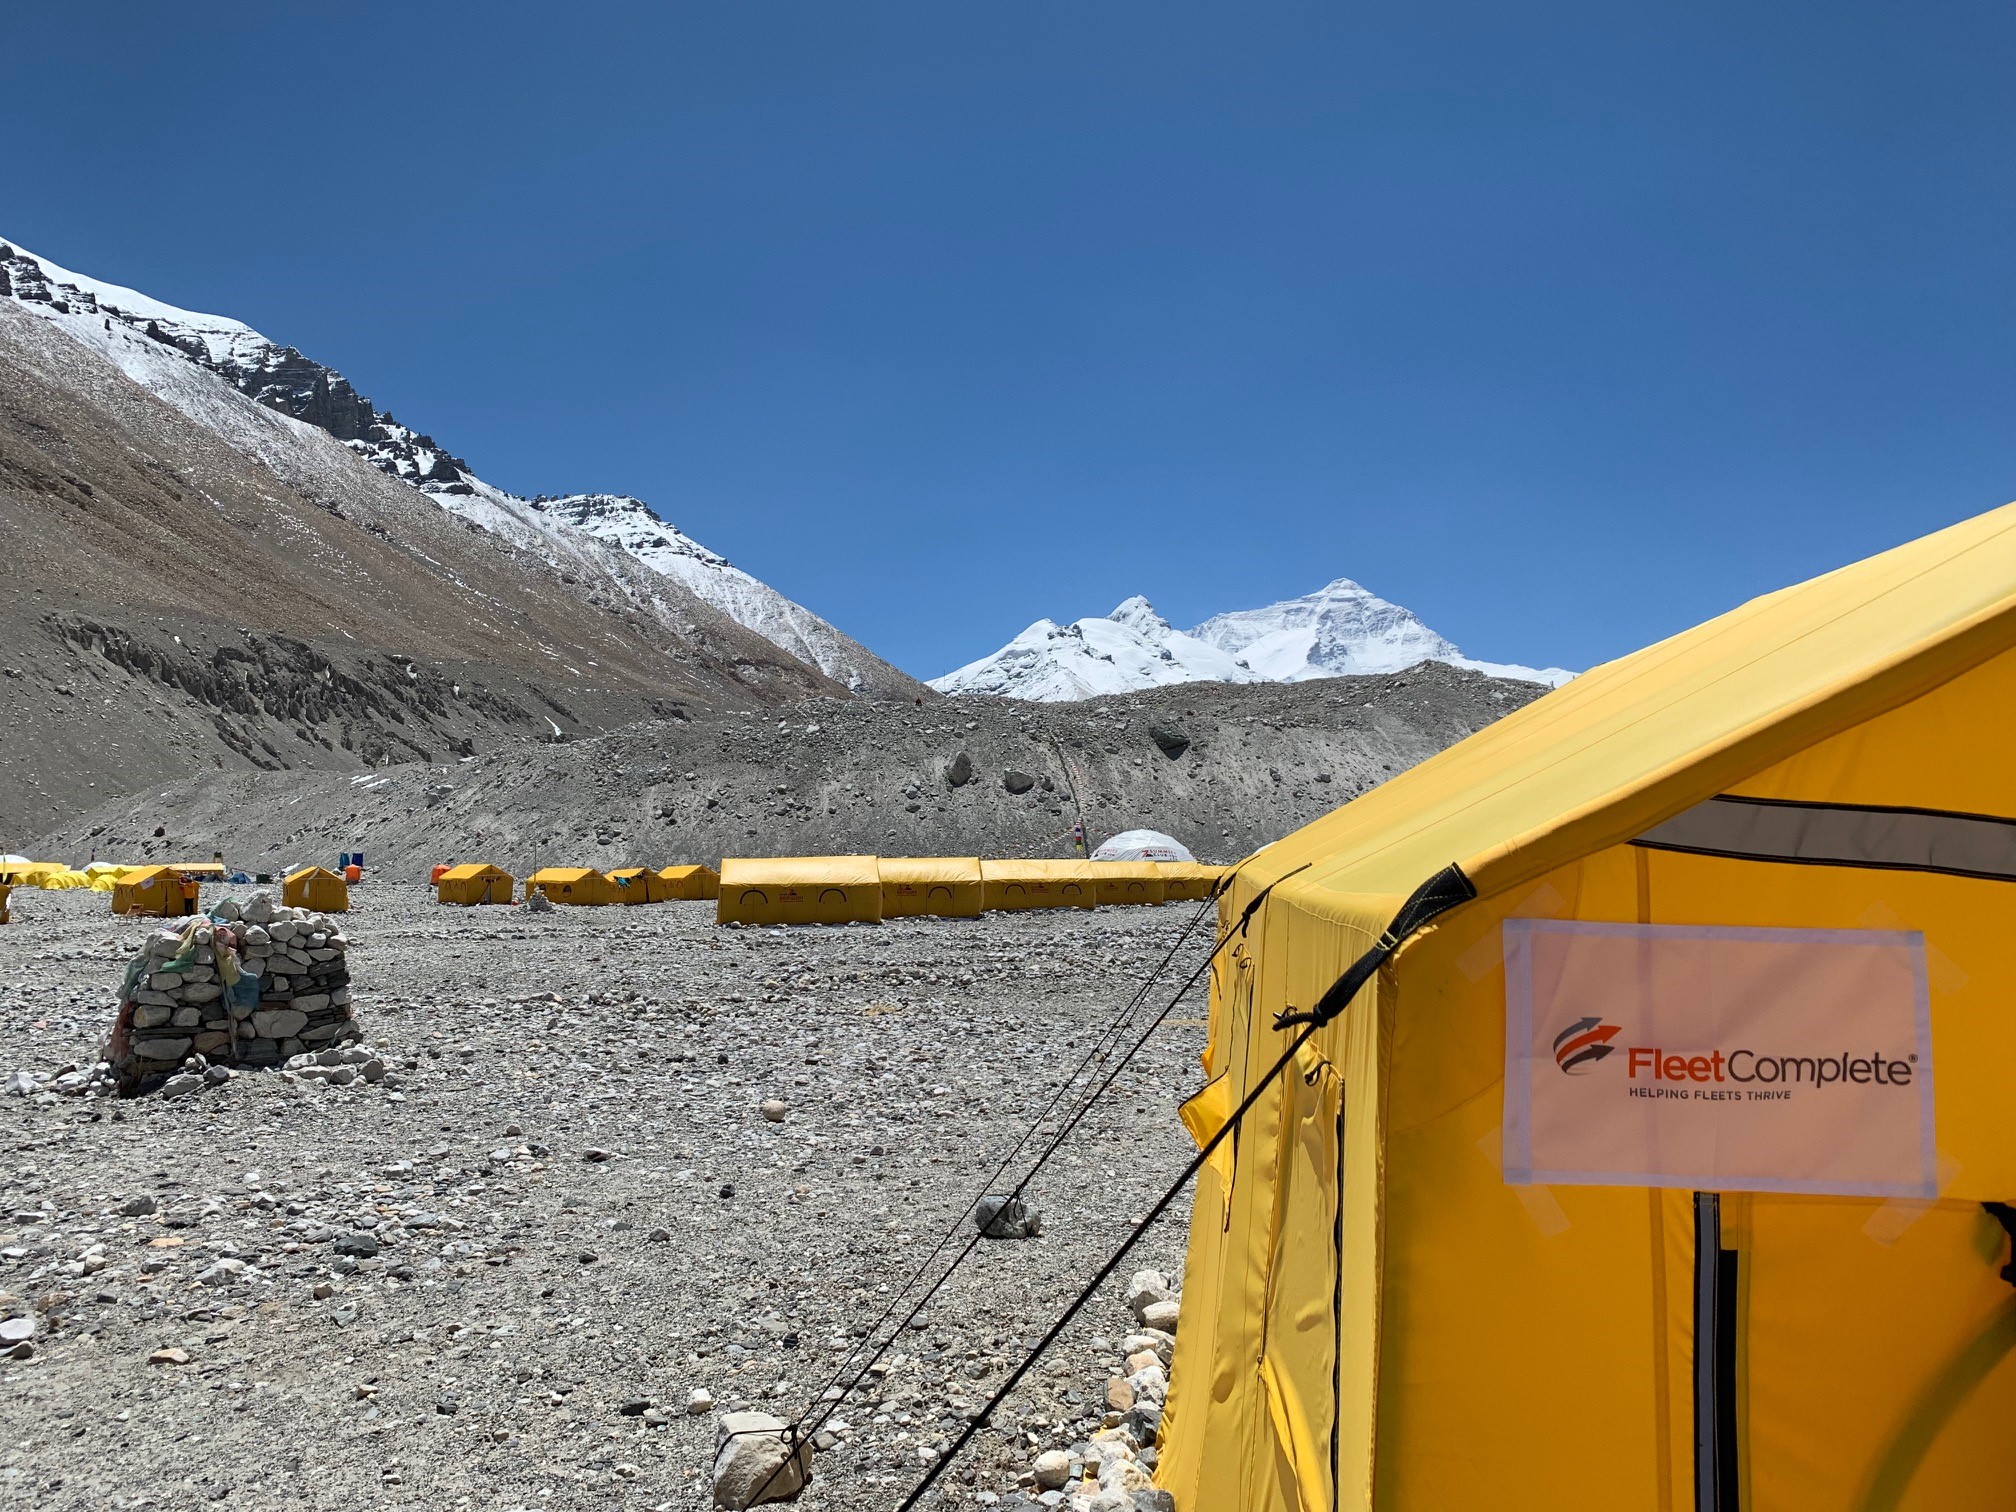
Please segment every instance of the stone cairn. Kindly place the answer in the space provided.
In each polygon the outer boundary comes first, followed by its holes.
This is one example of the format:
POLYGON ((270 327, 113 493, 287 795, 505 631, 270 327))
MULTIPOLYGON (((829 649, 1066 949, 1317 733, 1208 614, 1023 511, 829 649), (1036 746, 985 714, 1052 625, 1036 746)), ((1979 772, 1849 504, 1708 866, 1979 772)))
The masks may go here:
POLYGON ((352 1015, 345 939, 339 924, 312 910, 289 907, 260 892, 245 902, 227 898, 209 914, 162 930, 148 939, 121 1004, 108 1059, 121 1084, 129 1087, 148 1077, 172 1071, 194 1057, 226 1064, 268 1066, 361 1037, 352 1015), (242 979, 234 991, 228 979, 242 979))

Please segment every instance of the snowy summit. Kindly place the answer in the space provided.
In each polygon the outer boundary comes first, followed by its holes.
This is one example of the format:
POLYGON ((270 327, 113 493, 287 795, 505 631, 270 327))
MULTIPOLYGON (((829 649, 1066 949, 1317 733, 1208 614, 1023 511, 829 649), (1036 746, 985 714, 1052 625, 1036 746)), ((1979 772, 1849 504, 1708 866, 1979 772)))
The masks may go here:
POLYGON ((1539 669, 1473 660, 1403 607, 1385 601, 1351 580, 1339 578, 1313 594, 1261 608, 1217 615, 1187 633, 1176 630, 1142 597, 1129 598, 1105 618, 1086 618, 1064 625, 1040 619, 1000 650, 930 682, 944 693, 1011 697, 1037 701, 1073 700, 1184 682, 1291 682, 1323 677, 1391 673, 1431 659, 1501 677, 1559 685, 1573 675, 1561 668, 1539 669))

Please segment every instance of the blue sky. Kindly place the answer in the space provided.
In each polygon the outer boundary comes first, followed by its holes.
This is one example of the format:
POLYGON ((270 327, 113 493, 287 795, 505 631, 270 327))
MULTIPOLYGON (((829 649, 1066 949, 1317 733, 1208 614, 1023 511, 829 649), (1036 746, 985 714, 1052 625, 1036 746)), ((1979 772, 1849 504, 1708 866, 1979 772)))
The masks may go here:
POLYGON ((2016 497, 2016 92, 2016 12, 2005 3, 1429 4, 713 0, 710 4, 82 4, 0 16, 0 82, 7 104, 0 234, 78 270, 241 319, 346 371, 364 392, 513 491, 626 490, 906 668, 929 676, 990 650, 1035 617, 1100 613, 1142 591, 1179 624, 1356 577, 1485 658, 1587 666, 1738 601, 2016 497))

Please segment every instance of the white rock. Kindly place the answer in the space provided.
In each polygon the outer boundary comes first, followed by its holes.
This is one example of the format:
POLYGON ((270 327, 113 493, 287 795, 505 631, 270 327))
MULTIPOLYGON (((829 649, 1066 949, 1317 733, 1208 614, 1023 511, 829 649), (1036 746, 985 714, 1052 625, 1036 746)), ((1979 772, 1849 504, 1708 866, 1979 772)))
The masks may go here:
POLYGON ((1034 1461, 1032 1469, 1036 1486, 1044 1490, 1060 1490, 1070 1478, 1070 1457, 1061 1450, 1052 1449, 1039 1454, 1034 1461))
POLYGON ((783 1434, 787 1424, 765 1412, 728 1412, 717 1419, 717 1448, 713 1478, 713 1502, 718 1508, 745 1509, 763 1502, 785 1501, 799 1494, 809 1475, 810 1445, 801 1445, 787 1454, 783 1434))

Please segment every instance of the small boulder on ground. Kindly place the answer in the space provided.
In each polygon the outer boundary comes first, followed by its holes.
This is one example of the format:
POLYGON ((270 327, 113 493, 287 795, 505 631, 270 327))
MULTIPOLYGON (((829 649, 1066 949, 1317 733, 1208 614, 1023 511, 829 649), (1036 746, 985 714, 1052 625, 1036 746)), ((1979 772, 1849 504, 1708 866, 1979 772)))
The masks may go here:
POLYGON ((740 1510, 762 1504, 795 1498, 810 1479, 810 1444, 787 1448, 785 1422, 764 1412, 744 1411, 724 1413, 717 1421, 717 1448, 713 1476, 713 1502, 718 1507, 740 1510))
POLYGON ((1016 1197, 1000 1195, 989 1195, 981 1199, 974 1212, 974 1223, 984 1237, 999 1239, 1018 1239, 1035 1237, 1042 1232, 1042 1218, 1040 1210, 1016 1197))

